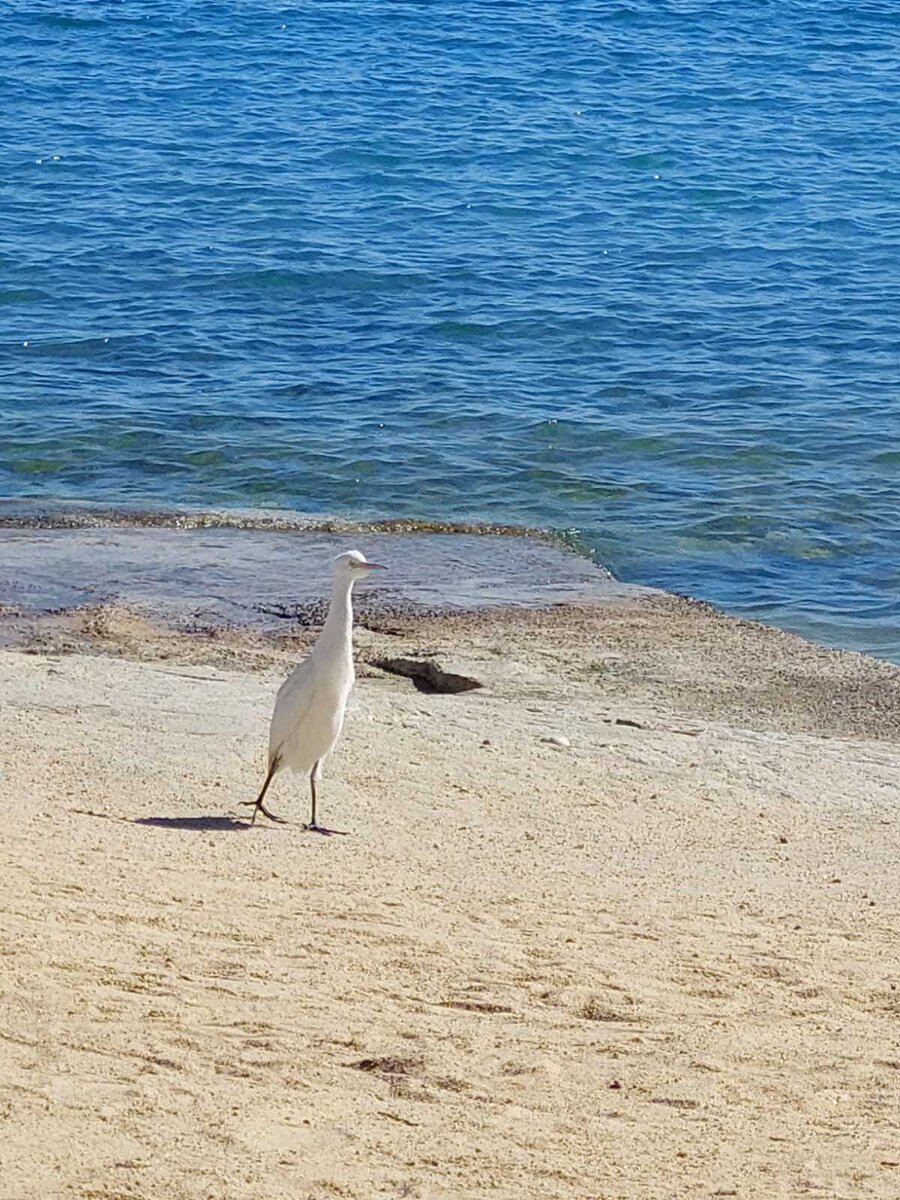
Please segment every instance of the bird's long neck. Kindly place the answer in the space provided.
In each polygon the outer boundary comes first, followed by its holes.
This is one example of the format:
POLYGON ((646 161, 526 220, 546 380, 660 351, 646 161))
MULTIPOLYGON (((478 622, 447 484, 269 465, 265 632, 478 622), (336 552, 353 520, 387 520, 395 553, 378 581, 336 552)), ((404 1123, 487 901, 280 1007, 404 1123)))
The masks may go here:
POLYGON ((327 617, 318 642, 327 646, 344 648, 349 652, 352 642, 353 613, 351 595, 354 580, 340 579, 335 582, 327 617))

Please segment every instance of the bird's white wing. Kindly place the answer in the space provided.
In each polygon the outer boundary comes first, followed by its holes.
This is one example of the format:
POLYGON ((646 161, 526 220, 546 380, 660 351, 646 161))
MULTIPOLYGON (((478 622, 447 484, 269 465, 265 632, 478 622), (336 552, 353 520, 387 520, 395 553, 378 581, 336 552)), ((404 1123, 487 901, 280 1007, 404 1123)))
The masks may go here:
POLYGON ((277 695, 270 727, 269 748, 269 765, 273 762, 285 742, 296 730, 309 714, 315 696, 316 674, 314 660, 310 657, 299 664, 284 681, 277 695))

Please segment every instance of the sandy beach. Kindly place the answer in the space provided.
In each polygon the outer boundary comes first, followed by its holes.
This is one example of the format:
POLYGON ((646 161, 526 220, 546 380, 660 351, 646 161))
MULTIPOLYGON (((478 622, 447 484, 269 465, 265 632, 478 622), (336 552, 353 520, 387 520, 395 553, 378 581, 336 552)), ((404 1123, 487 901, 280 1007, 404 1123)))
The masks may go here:
POLYGON ((256 795, 274 692, 311 632, 194 634, 155 627, 146 616, 101 606, 49 621, 2 655, 0 1134, 1 1200, 277 1200, 390 1197, 613 1200, 900 1196, 900 842, 896 812, 900 756, 900 668, 830 650, 668 596, 521 612, 374 621, 356 633, 360 676, 344 738, 324 773, 321 816, 348 837, 305 834, 306 787, 280 777, 270 801, 292 824, 247 828, 239 803, 256 795), (428 694, 374 664, 389 656, 434 661, 485 685, 461 694, 428 694))

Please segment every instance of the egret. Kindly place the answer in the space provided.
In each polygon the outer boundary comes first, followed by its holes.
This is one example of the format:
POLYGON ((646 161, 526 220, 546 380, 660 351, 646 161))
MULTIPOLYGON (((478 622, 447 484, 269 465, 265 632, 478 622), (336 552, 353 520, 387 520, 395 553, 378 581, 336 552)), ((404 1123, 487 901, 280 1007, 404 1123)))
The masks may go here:
POLYGON ((259 813, 276 822, 285 821, 265 808, 264 798, 275 776, 285 767, 309 777, 311 789, 311 818, 305 829, 321 833, 333 832, 317 825, 316 786, 321 774, 321 762, 333 749, 341 733, 347 704, 355 679, 352 649, 352 590, 356 581, 383 567, 366 559, 358 550, 337 555, 333 564, 333 593, 326 620, 312 652, 289 675, 278 691, 270 727, 267 773, 257 800, 240 802, 254 808, 251 826, 259 813))

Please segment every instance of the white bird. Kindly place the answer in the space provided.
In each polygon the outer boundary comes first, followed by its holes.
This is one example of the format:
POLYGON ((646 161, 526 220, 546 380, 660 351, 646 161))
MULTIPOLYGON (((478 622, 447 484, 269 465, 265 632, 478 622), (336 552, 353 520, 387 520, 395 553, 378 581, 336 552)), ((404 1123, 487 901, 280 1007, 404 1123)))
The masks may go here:
POLYGON ((292 671, 278 692, 270 727, 267 774, 257 800, 240 803, 254 806, 252 825, 260 812, 273 821, 284 821, 267 809, 263 802, 268 788, 279 771, 286 768, 309 776, 311 788, 311 820, 304 828, 321 833, 332 832, 317 825, 316 785, 321 773, 321 761, 332 751, 341 733, 347 704, 355 679, 352 649, 353 614, 351 596, 354 583, 375 570, 385 569, 378 564, 370 562, 357 550, 338 555, 333 564, 333 593, 327 617, 319 637, 309 656, 292 671))

